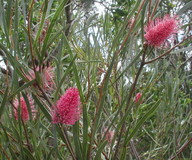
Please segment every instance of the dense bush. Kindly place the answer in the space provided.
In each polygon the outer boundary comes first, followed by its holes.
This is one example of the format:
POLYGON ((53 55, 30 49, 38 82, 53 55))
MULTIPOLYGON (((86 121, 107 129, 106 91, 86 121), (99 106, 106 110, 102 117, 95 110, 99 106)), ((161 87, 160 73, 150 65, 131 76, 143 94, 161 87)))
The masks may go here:
POLYGON ((0 159, 46 160, 51 159, 76 159, 80 160, 91 159, 122 159, 147 159, 151 160, 188 158, 192 159, 191 145, 192 139, 192 112, 191 108, 192 102, 192 72, 191 51, 192 47, 191 12, 192 3, 187 1, 158 1, 147 0, 137 1, 133 0, 99 1, 84 0, 76 1, 69 0, 47 1, 36 0, 26 1, 22 0, 8 1, 0 0, 0 67, 1 71, 0 92, 0 159), (98 13, 97 8, 105 7, 103 12, 98 13))

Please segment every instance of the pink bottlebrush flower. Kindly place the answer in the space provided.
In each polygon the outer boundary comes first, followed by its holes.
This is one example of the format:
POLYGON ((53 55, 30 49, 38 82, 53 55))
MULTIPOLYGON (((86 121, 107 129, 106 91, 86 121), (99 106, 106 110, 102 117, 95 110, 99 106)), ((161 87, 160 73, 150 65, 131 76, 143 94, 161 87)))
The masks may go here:
MULTIPOLYGON (((137 93, 135 97, 135 101, 134 99, 135 103, 137 103, 139 101, 142 96, 142 93, 137 93)), ((142 104, 142 101, 141 102, 142 104)))
POLYGON ((78 121, 80 118, 81 111, 79 107, 80 103, 80 98, 79 93, 77 88, 69 88, 63 96, 57 101, 55 106, 53 107, 52 116, 52 122, 55 123, 60 123, 70 125, 74 125, 76 121, 78 121))
MULTIPOLYGON (((41 75, 43 87, 44 90, 47 91, 53 90, 54 86, 55 86, 54 83, 53 79, 54 77, 53 68, 49 66, 50 67, 46 67, 42 70, 41 75)), ((36 79, 35 78, 35 74, 33 70, 31 71, 29 71, 29 75, 26 75, 26 77, 30 80, 36 79)), ((39 71, 39 67, 38 68, 37 66, 36 71, 39 71)))
MULTIPOLYGON (((42 44, 46 36, 50 23, 49 19, 46 19, 43 27, 41 33, 39 37, 39 43, 42 44)), ((34 31, 32 35, 33 35, 34 39, 36 38, 39 28, 39 25, 36 25, 34 31)), ((34 1, 37 2, 37 1, 38 0, 34 1)))
POLYGON ((43 87, 46 91, 54 88, 54 84, 53 77, 54 77, 53 68, 51 67, 47 67, 43 69, 42 78, 43 83, 43 87))
MULTIPOLYGON (((108 142, 111 143, 114 136, 114 131, 109 130, 106 134, 106 136, 105 137, 108 142)), ((107 130, 108 129, 104 129, 104 134, 107 130)))
POLYGON ((167 46, 168 44, 168 42, 166 40, 170 38, 175 33, 178 31, 179 21, 178 21, 176 16, 172 17, 169 16, 171 15, 167 15, 162 18, 157 18, 153 21, 149 22, 149 23, 144 29, 146 33, 144 36, 147 41, 148 45, 150 45, 155 47, 159 47, 163 45, 167 46))
MULTIPOLYGON (((25 121, 29 120, 29 115, 27 105, 24 98, 22 97, 20 97, 20 100, 16 99, 15 99, 13 103, 14 107, 14 116, 17 121, 19 118, 19 112, 21 117, 21 118, 24 122, 25 121)), ((36 110, 34 108, 34 103, 30 96, 28 96, 28 99, 30 106, 32 114, 32 117, 35 118, 36 112, 36 110)))

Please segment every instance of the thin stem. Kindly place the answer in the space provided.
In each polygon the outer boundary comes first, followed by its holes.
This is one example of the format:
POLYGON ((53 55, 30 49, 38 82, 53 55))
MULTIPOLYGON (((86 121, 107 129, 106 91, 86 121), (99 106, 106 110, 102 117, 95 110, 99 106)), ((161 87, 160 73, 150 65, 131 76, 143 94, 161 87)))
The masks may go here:
MULTIPOLYGON (((31 35, 31 31, 30 33, 31 29, 30 27, 31 21, 31 12, 33 7, 34 1, 35 0, 33 0, 31 5, 30 8, 28 18, 28 34, 30 46, 30 52, 31 50, 30 54, 31 53, 33 68, 35 74, 36 73, 35 58, 33 51, 32 42, 31 35)), ((73 159, 76 160, 76 158, 71 146, 71 145, 68 139, 65 130, 64 132, 64 136, 66 143, 67 146, 71 154, 73 159)), ((37 85, 39 89, 42 93, 44 98, 49 104, 51 107, 52 105, 52 104, 49 100, 47 96, 43 90, 40 86, 38 82, 39 81, 35 81, 37 82, 37 85)))
POLYGON ((69 35, 70 30, 72 21, 71 18, 71 14, 72 16, 71 11, 71 0, 68 0, 68 1, 65 8, 66 16, 66 20, 67 28, 65 32, 65 36, 68 37, 69 35))
MULTIPOLYGON (((32 151, 31 145, 29 141, 29 139, 27 133, 27 131, 23 120, 21 117, 21 121, 24 129, 24 134, 26 138, 27 144, 28 145, 26 145, 30 152, 31 151, 32 151)), ((10 103, 14 109, 18 110, 12 102, 10 100, 10 103)), ((20 102, 21 103, 19 99, 19 106, 21 105, 20 102)), ((12 137, 11 136, 11 138, 12 138, 12 137)), ((16 140, 15 139, 15 141, 16 141, 16 140)))
POLYGON ((96 113, 94 117, 91 133, 90 142, 88 150, 87 159, 89 160, 91 157, 91 153, 93 140, 95 132, 95 128, 97 124, 96 123, 97 116, 99 116, 98 113, 99 110, 101 106, 101 103, 103 99, 104 95, 103 91, 106 86, 109 83, 106 83, 106 81, 108 77, 111 73, 111 68, 113 67, 115 59, 122 50, 124 47, 133 29, 137 19, 139 15, 146 0, 143 0, 143 1, 140 6, 138 10, 138 12, 135 18, 133 23, 130 28, 130 30, 125 38, 122 43, 119 49, 114 53, 112 62, 111 63, 109 68, 108 69, 102 82, 101 91, 99 97, 99 99, 96 106, 96 113))
POLYGON ((51 108, 52 104, 44 91, 39 84, 37 80, 36 81, 37 86, 42 93, 44 99, 47 101, 51 108))
MULTIPOLYGON (((102 152, 102 153, 105 158, 105 160, 109 160, 109 159, 105 152, 102 152)), ((96 141, 94 140, 95 145, 98 147, 98 145, 96 141)))
POLYGON ((140 158, 135 146, 134 141, 132 139, 130 142, 130 146, 136 159, 137 160, 141 160, 141 158, 140 158))
POLYGON ((0 148, 1 148, 4 155, 6 156, 7 160, 11 160, 10 159, 8 155, 4 149, 3 148, 1 144, 0 143, 0 148))
POLYGON ((160 0, 157 0, 156 4, 151 15, 150 21, 153 17, 154 17, 155 13, 160 2, 160 0))
MULTIPOLYGON (((141 62, 140 67, 137 73, 133 84, 131 88, 129 96, 127 100, 127 106, 126 104, 125 114, 129 108, 129 107, 131 100, 133 94, 138 80, 140 74, 145 64, 145 58, 147 47, 145 44, 144 48, 144 52, 142 57, 142 61, 141 62)), ((115 160, 117 158, 117 154, 119 149, 120 142, 122 137, 123 132, 125 128, 125 121, 124 121, 121 128, 119 137, 118 138, 118 139, 115 152, 114 157, 113 159, 115 160)))
POLYGON ((177 47, 181 44, 186 40, 192 37, 192 36, 189 37, 184 39, 180 42, 171 48, 166 52, 158 57, 144 63, 147 64, 151 63, 165 56, 170 53, 173 49, 177 47))
POLYGON ((188 61, 192 60, 192 56, 190 57, 182 63, 179 67, 180 68, 184 66, 188 61))
POLYGON ((148 15, 147 19, 148 18, 147 20, 149 24, 150 19, 151 9, 151 2, 152 4, 151 0, 149 0, 148 15))
POLYGON ((143 1, 138 10, 138 14, 136 15, 134 20, 127 35, 123 42, 122 43, 119 49, 115 54, 117 56, 121 51, 124 47, 130 35, 131 34, 136 22, 139 15, 146 0, 143 0, 143 1))
POLYGON ((188 145, 192 142, 192 138, 191 138, 186 142, 185 142, 183 146, 177 151, 175 156, 172 157, 168 160, 172 160, 175 159, 178 155, 182 153, 187 146, 188 148, 188 145))
POLYGON ((31 35, 31 26, 30 28, 31 22, 31 18, 32 10, 35 0, 33 0, 29 9, 28 20, 28 36, 29 40, 30 50, 32 61, 34 73, 36 73, 35 60, 35 56, 33 50, 32 42, 31 35))
POLYGON ((28 150, 32 152, 32 147, 29 141, 29 139, 27 133, 26 127, 22 118, 21 117, 21 121, 24 129, 24 134, 26 138, 27 144, 27 148, 30 149, 28 150))
MULTIPOLYGON (((74 160, 76 160, 76 157, 73 150, 70 142, 68 136, 67 132, 64 126, 63 129, 64 135, 63 133, 65 141, 67 147, 70 152, 73 159, 74 160)), ((60 130, 62 128, 61 124, 60 126, 59 124, 60 130)))
MULTIPOLYGON (((68 137, 66 129, 65 128, 63 129, 64 133, 63 135, 64 135, 65 142, 68 149, 71 154, 73 159, 76 160, 76 158, 73 150, 70 142, 68 137)), ((38 83, 37 81, 37 85, 39 89, 42 93, 44 98, 49 104, 51 107, 52 105, 52 104, 49 100, 49 99, 43 90, 38 83)), ((59 125, 60 129, 62 128, 61 125, 59 125)))

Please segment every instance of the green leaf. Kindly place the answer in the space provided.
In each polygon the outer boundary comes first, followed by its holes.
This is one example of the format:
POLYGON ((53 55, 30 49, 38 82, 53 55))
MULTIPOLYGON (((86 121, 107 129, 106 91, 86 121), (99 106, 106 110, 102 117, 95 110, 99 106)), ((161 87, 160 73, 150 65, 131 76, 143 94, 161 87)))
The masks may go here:
POLYGON ((66 3, 66 0, 63 0, 56 11, 52 19, 49 27, 46 34, 46 37, 45 37, 42 49, 42 56, 41 58, 42 60, 45 54, 46 49, 47 51, 47 44, 49 39, 51 35, 52 30, 54 26, 55 25, 59 15, 60 15, 66 3))
POLYGON ((103 141, 98 149, 98 150, 94 159, 95 160, 100 160, 101 158, 101 154, 106 145, 107 145, 108 141, 104 140, 106 141, 103 141))
MULTIPOLYGON (((123 150, 121 154, 121 158, 120 159, 122 160, 126 157, 124 157, 126 154, 126 147, 127 145, 137 132, 142 126, 148 118, 150 118, 153 114, 155 110, 156 110, 160 103, 160 99, 159 101, 155 103, 153 107, 151 107, 151 109, 139 120, 134 129, 133 129, 128 137, 125 137, 124 146, 123 150)), ((128 131, 127 132, 128 134, 128 131)))
POLYGON ((3 114, 6 102, 7 102, 8 94, 8 87, 7 87, 4 94, 3 100, 0 107, 0 120, 1 118, 1 117, 3 114))
MULTIPOLYGON (((87 108, 85 104, 84 103, 85 99, 84 101, 84 96, 81 84, 79 75, 78 74, 77 68, 74 62, 73 64, 73 72, 74 70, 76 84, 79 91, 80 95, 81 102, 83 106, 83 146, 82 144, 83 149, 82 154, 83 152, 83 157, 85 157, 87 152, 88 145, 87 141, 88 143, 88 121, 87 108)), ((66 37, 67 36, 64 36, 64 40, 66 44, 66 47, 72 59, 73 56, 72 51, 70 47, 69 43, 66 37)))
POLYGON ((136 55, 132 61, 121 73, 115 80, 113 83, 113 84, 117 82, 126 72, 132 65, 133 67, 133 65, 139 58, 142 54, 144 52, 141 51, 140 53, 136 55))
POLYGON ((156 110, 160 103, 160 99, 159 101, 155 103, 153 107, 151 107, 151 109, 139 120, 137 124, 133 130, 130 134, 129 136, 125 141, 125 145, 126 145, 130 142, 131 138, 135 135, 139 128, 142 127, 142 126, 146 120, 152 116, 155 110, 156 110))
POLYGON ((181 53, 179 52, 191 51, 192 50, 192 46, 189 46, 184 48, 178 49, 170 53, 170 54, 181 53))
POLYGON ((26 103, 28 112, 29 114, 30 120, 33 120, 32 116, 32 112, 30 103, 28 98, 26 94, 22 93, 22 95, 26 103))
POLYGON ((46 109, 45 107, 36 96, 37 95, 32 94, 33 97, 35 101, 40 108, 43 113, 47 119, 51 122, 51 116, 48 110, 47 111, 47 107, 46 109))
POLYGON ((185 3, 185 6, 180 9, 177 13, 179 15, 184 13, 190 9, 192 8, 192 0, 190 3, 189 1, 186 5, 185 3))
POLYGON ((78 160, 83 160, 82 153, 81 145, 80 144, 79 133, 80 127, 79 129, 79 124, 77 121, 73 127, 73 138, 75 146, 76 155, 78 160))
POLYGON ((31 153, 31 151, 30 151, 24 147, 23 146, 23 150, 26 156, 31 160, 36 160, 31 153))
POLYGON ((69 73, 71 68, 72 67, 77 56, 76 54, 72 59, 64 74, 61 79, 61 80, 58 85, 55 93, 55 99, 58 99, 58 95, 62 85, 66 77, 69 73))
POLYGON ((18 68, 22 68, 22 70, 26 71, 26 67, 25 69, 22 64, 19 63, 17 59, 13 56, 11 54, 4 45, 0 43, 0 49, 2 49, 2 50, 5 54, 6 55, 6 59, 10 62, 13 67, 14 65, 15 70, 17 70, 17 74, 18 74, 24 79, 26 79, 23 75, 22 71, 18 68))
POLYGON ((48 0, 45 0, 44 5, 45 3, 43 13, 40 23, 41 22, 38 29, 34 42, 34 46, 36 47, 38 41, 40 36, 41 32, 42 31, 45 20, 47 10, 48 6, 48 0))
POLYGON ((19 88, 11 95, 9 96, 8 100, 10 100, 17 94, 26 88, 27 88, 33 84, 34 84, 35 80, 31 80, 33 81, 30 81, 23 85, 19 88))
POLYGON ((56 151, 56 148, 52 148, 49 153, 46 159, 47 160, 53 160, 51 158, 52 154, 56 151))

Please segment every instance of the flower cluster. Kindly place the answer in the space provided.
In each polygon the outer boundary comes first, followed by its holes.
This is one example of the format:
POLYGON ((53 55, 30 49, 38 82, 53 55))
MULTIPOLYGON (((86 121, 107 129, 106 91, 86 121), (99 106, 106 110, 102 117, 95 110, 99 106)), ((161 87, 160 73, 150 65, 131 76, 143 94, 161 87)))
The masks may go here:
MULTIPOLYGON (((109 132, 107 132, 105 137, 108 142, 111 143, 114 136, 114 131, 110 130, 107 131, 109 132)), ((104 134, 107 130, 106 128, 104 131, 104 134)))
POLYGON ((70 125, 74 125, 76 121, 78 121, 80 118, 81 111, 79 107, 80 103, 80 98, 79 93, 77 88, 69 88, 64 95, 60 97, 56 104, 53 108, 52 115, 52 122, 55 123, 60 123, 70 125))
MULTIPOLYGON (((142 93, 137 93, 135 97, 135 101, 134 99, 135 103, 137 103, 139 101, 142 96, 142 93)), ((142 101, 139 102, 142 103, 142 101)))
POLYGON ((43 74, 42 76, 43 86, 43 88, 46 90, 53 89, 54 85, 53 78, 54 77, 53 68, 51 67, 48 67, 44 68, 42 75, 43 74))
MULTIPOLYGON (((41 75, 43 87, 44 90, 47 91, 53 90, 54 86, 53 76, 54 78, 53 68, 49 66, 50 67, 46 67, 42 70, 41 75)), ((31 80, 35 79, 35 75, 34 71, 30 71, 28 76, 27 74, 26 77, 30 80, 31 80)), ((38 68, 37 66, 36 71, 39 71, 39 67, 38 68)))
POLYGON ((165 18, 157 18, 153 21, 149 22, 149 23, 144 29, 146 33, 144 36, 147 41, 148 45, 154 46, 155 47, 159 47, 163 45, 166 46, 169 44, 166 40, 172 37, 174 33, 176 33, 178 30, 179 23, 176 16, 172 17, 169 15, 167 15, 163 17, 165 18))
MULTIPOLYGON (((15 99, 13 103, 14 107, 14 117, 17 121, 19 119, 19 115, 23 121, 25 121, 29 120, 29 114, 28 110, 27 105, 24 98, 22 97, 19 98, 21 99, 15 99)), ((32 114, 32 117, 35 118, 36 112, 35 108, 34 107, 34 103, 31 97, 30 96, 26 97, 28 98, 29 103, 32 114)))

